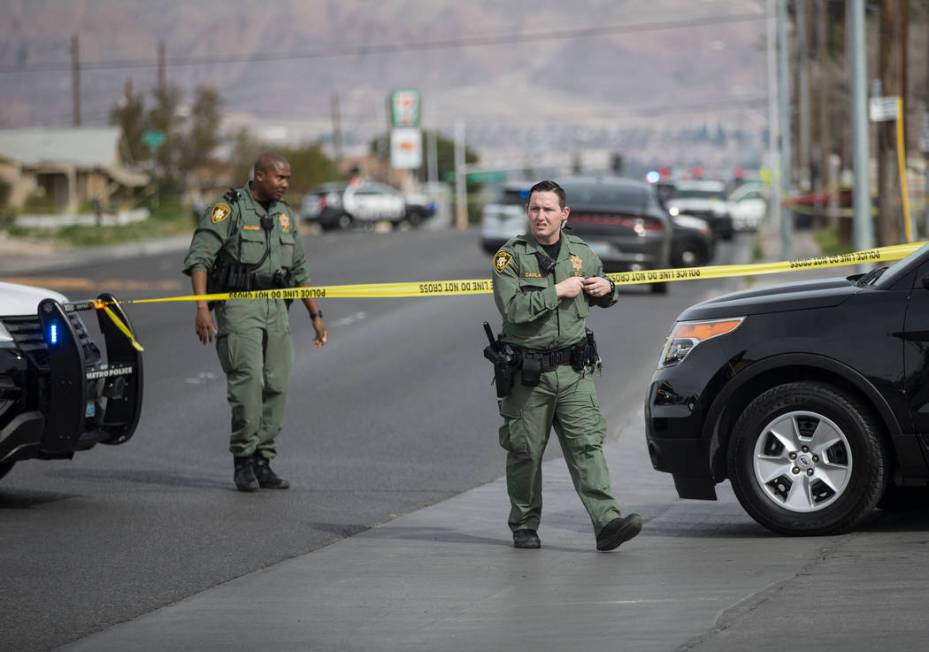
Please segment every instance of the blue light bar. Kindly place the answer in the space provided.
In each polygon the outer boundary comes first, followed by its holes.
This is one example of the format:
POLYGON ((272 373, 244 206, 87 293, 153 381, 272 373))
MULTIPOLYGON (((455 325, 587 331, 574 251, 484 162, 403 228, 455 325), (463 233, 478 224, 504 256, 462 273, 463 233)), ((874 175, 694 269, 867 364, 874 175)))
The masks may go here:
POLYGON ((49 343, 53 345, 58 344, 58 323, 54 322, 50 324, 49 333, 49 343))

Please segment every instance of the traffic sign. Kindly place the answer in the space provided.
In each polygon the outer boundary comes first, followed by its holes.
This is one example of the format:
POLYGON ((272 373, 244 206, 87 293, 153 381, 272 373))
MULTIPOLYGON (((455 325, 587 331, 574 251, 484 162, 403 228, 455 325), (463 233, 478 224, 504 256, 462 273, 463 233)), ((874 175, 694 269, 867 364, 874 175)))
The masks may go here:
POLYGON ((897 119, 898 96, 885 96, 883 97, 871 97, 869 101, 869 117, 872 122, 892 121, 897 119))
POLYGON ((162 131, 148 131, 143 133, 142 140, 148 146, 149 150, 153 153, 166 141, 166 133, 162 131))
POLYGON ((394 90, 389 97, 389 103, 391 126, 396 128, 401 127, 409 127, 416 128, 420 126, 420 108, 421 102, 419 90, 409 89, 394 90))
POLYGON ((422 166, 422 138, 421 131, 416 128, 393 128, 390 135, 390 156, 391 166, 396 169, 416 169, 422 166))

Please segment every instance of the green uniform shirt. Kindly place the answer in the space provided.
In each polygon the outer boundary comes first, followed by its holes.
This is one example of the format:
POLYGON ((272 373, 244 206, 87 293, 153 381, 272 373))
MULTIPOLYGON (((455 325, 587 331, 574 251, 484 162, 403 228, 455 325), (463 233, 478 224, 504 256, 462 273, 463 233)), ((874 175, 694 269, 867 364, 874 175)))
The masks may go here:
MULTIPOLYGON (((572 276, 603 276, 602 262, 582 239, 572 234, 561 232, 562 245, 553 273, 542 274, 536 252, 546 253, 531 235, 518 236, 506 242, 494 256, 494 280, 493 287, 495 303, 503 318, 503 341, 529 349, 540 350, 552 350, 566 348, 585 338, 585 319, 589 313, 590 297, 582 291, 576 298, 556 299, 555 284, 572 276)), ((612 295, 593 300, 594 304, 607 307, 617 302, 615 289, 612 295)))
POLYGON ((210 271, 222 249, 234 261, 255 265, 269 251, 267 258, 253 271, 271 273, 285 268, 290 269, 295 283, 301 285, 309 282, 310 278, 304 255, 303 245, 297 229, 297 220, 293 210, 283 201, 273 201, 266 211, 252 196, 247 185, 238 190, 238 198, 231 202, 226 195, 218 199, 204 216, 194 233, 184 264, 184 273, 190 275, 194 271, 210 271), (273 228, 268 234, 262 229, 260 221, 265 214, 272 216, 273 228))

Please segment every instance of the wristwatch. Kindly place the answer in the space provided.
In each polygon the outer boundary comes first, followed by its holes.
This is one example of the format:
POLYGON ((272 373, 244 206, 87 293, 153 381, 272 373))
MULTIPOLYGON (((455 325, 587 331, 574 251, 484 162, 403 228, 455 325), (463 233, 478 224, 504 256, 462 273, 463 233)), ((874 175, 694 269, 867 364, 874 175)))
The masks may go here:
POLYGON ((323 317, 323 310, 319 310, 315 313, 310 312, 311 319, 314 320, 318 318, 322 319, 323 317))
POLYGON ((609 277, 604 277, 610 284, 610 295, 613 295, 615 292, 615 282, 609 277))

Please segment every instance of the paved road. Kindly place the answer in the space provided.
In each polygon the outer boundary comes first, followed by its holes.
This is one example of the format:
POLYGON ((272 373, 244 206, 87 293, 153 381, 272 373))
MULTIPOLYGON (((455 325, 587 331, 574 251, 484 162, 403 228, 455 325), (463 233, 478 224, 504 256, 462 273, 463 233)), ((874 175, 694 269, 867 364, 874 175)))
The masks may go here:
MULTIPOLYGON (((497 420, 489 379, 479 322, 496 318, 489 298, 328 301, 324 307, 333 333, 330 347, 314 352, 305 315, 292 314, 299 351, 280 468, 295 484, 290 493, 242 495, 231 488, 222 379, 213 352, 194 341, 190 305, 131 309, 147 349, 147 402, 139 434, 125 446, 88 452, 69 462, 22 464, 0 486, 0 569, 6 586, 0 598, 2 646, 18 650, 41 649, 73 641, 72 650, 185 649, 469 650, 473 649, 722 650, 797 648, 918 649, 929 635, 921 617, 927 514, 879 515, 860 532, 839 537, 792 539, 773 536, 747 517, 724 486, 718 503, 679 501, 668 476, 651 471, 642 437, 641 397, 668 327, 680 308, 735 282, 677 284, 666 298, 630 292, 618 309, 595 312, 592 321, 609 365, 598 385, 611 427, 608 453, 622 504, 647 518, 644 534, 613 555, 596 555, 588 524, 559 459, 546 466, 545 546, 529 555, 509 547, 502 455, 495 442, 497 420)), ((318 283, 486 277, 487 260, 477 249, 474 233, 355 234, 308 240, 318 283)), ((176 278, 176 254, 98 268, 55 271, 55 275, 94 276, 107 285, 137 279, 170 283, 176 278)), ((748 241, 723 249, 723 261, 746 253, 748 241)))
MULTIPOLYGON (((289 492, 242 495, 231 488, 231 460, 225 451, 227 422, 224 383, 213 349, 199 344, 193 333, 193 308, 188 304, 131 307, 129 311, 145 347, 146 396, 141 425, 133 441, 115 448, 98 447, 69 461, 22 463, 0 484, 0 568, 5 588, 0 594, 0 626, 5 644, 19 650, 44 648, 70 641, 254 570, 299 555, 495 479, 503 473, 503 457, 496 444, 497 419, 488 366, 479 353, 484 345, 480 321, 499 322, 489 296, 400 300, 331 300, 324 303, 332 340, 322 351, 311 348, 312 330, 301 306, 295 306, 291 316, 298 352, 278 470, 295 485, 289 492)), ((355 233, 309 238, 306 244, 317 284, 488 277, 489 259, 478 249, 476 233, 422 231, 392 234, 355 233)), ((667 298, 631 291, 622 308, 596 313, 593 320, 608 367, 600 386, 611 411, 618 413, 640 403, 644 384, 670 323, 679 310, 719 284, 676 286, 667 298)), ((73 299, 94 295, 96 289, 73 290, 75 279, 88 278, 103 288, 133 287, 117 295, 139 297, 187 292, 179 273, 180 253, 57 269, 46 274, 73 299)))

